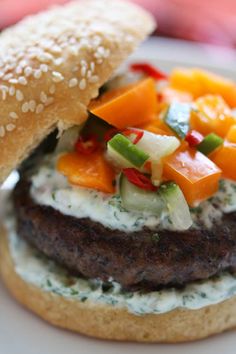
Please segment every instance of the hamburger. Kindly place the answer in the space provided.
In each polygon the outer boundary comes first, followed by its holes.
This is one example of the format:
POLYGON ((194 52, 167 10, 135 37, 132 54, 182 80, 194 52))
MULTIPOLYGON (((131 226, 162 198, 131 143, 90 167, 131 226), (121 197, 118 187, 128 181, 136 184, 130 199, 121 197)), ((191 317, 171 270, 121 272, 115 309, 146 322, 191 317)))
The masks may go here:
POLYGON ((176 69, 168 76, 147 63, 135 63, 118 75, 114 75, 115 71, 135 48, 155 27, 152 17, 143 10, 126 2, 90 0, 70 3, 27 19, 1 34, 0 75, 1 91, 0 162, 2 183, 12 170, 18 167, 20 179, 9 197, 1 233, 0 272, 3 280, 12 295, 23 305, 51 324, 98 338, 146 342, 175 342, 195 340, 233 328, 236 324, 236 284, 235 271, 236 263, 235 220, 236 172, 235 168, 236 136, 234 111, 236 86, 232 81, 198 69, 176 69))

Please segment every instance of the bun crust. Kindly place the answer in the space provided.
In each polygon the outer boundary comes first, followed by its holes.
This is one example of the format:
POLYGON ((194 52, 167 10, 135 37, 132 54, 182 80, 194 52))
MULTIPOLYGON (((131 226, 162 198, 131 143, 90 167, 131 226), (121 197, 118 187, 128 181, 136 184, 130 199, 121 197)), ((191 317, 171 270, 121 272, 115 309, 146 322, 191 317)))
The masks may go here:
POLYGON ((236 297, 232 298, 219 304, 206 307, 199 310, 190 310, 180 309, 157 315, 152 314, 143 316, 137 316, 130 313, 125 309, 89 302, 85 302, 77 301, 61 297, 51 292, 47 292, 26 282, 20 277, 16 273, 13 261, 9 252, 7 236, 3 231, 0 240, 0 271, 4 282, 11 293, 20 303, 40 317, 53 325, 94 337, 106 339, 125 341, 152 342, 162 342, 169 343, 190 341, 200 339, 236 327, 236 297))
POLYGON ((64 6, 55 8, 34 16, 30 17, 13 27, 4 31, 0 36, 0 151, 0 182, 3 182, 8 175, 30 152, 48 134, 56 127, 62 130, 75 124, 79 124, 85 120, 87 115, 86 108, 90 100, 97 96, 99 87, 109 78, 114 71, 145 37, 154 29, 155 25, 153 18, 145 11, 133 4, 127 2, 104 0, 83 0, 72 2, 64 6))

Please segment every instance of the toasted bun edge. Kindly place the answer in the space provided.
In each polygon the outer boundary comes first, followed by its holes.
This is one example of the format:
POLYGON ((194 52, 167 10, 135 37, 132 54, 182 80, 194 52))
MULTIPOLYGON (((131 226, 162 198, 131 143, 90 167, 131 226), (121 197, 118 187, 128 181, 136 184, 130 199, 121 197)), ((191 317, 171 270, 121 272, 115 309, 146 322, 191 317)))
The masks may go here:
POLYGON ((159 342, 169 343, 186 342, 201 339, 230 329, 236 327, 236 296, 230 299, 216 305, 209 306, 196 310, 179 309, 162 314, 154 314, 139 316, 129 313, 126 309, 112 306, 95 303, 88 301, 84 302, 63 297, 51 292, 47 292, 23 280, 16 272, 13 260, 9 251, 7 233, 2 229, 0 237, 0 272, 2 279, 9 291, 18 302, 41 318, 53 325, 59 327, 93 337, 110 340, 144 342, 159 342))

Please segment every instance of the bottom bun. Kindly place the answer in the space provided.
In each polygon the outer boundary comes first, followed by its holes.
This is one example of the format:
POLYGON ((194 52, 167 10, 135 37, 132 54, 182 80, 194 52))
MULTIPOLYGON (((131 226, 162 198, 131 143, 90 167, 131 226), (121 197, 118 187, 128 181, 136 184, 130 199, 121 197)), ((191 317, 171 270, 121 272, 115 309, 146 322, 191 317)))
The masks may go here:
POLYGON ((215 305, 208 306, 197 310, 178 309, 162 314, 151 314, 139 316, 130 313, 124 308, 115 307, 110 305, 97 304, 90 301, 85 302, 72 300, 55 294, 53 292, 45 291, 24 281, 16 272, 13 260, 9 251, 8 241, 6 233, 2 231, 0 241, 0 271, 4 282, 12 295, 23 305, 45 320, 53 325, 94 337, 112 340, 147 342, 163 342, 167 343, 191 341, 207 337, 214 334, 236 327, 236 299, 235 297, 215 305))

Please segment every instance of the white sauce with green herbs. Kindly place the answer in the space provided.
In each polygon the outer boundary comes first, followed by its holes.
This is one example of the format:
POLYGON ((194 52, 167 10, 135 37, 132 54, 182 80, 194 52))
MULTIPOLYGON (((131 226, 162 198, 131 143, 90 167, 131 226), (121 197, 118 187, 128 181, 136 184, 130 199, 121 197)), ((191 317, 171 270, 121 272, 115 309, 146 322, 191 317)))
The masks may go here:
POLYGON ((122 290, 120 285, 114 282, 104 283, 98 280, 87 280, 77 277, 72 277, 63 269, 52 261, 47 259, 40 253, 34 249, 16 235, 12 221, 8 226, 9 230, 9 241, 10 251, 15 265, 15 269, 18 275, 26 281, 46 291, 68 298, 84 302, 89 301, 94 303, 107 304, 117 307, 126 309, 131 313, 138 315, 148 314, 152 313, 156 314, 168 312, 177 308, 198 309, 210 305, 219 303, 236 295, 236 275, 226 273, 206 281, 200 281, 191 283, 181 290, 173 288, 145 293, 139 291, 133 292, 126 292, 122 290))
MULTIPOLYGON (((112 229, 117 229, 128 232, 137 231, 145 227, 152 229, 166 229, 173 230, 174 228, 170 220, 166 211, 163 211, 162 215, 158 216, 145 213, 127 211, 122 207, 120 198, 118 194, 112 196, 93 190, 71 185, 64 176, 57 171, 54 165, 52 157, 49 158, 32 177, 31 196, 39 204, 50 206, 58 210, 63 214, 70 215, 80 218, 87 217, 104 225, 112 229)), ((196 228, 204 226, 209 228, 222 217, 224 212, 229 212, 236 211, 236 183, 222 179, 218 193, 213 197, 191 210, 191 215, 194 223, 192 227, 196 228)))
POLYGON ((71 215, 80 218, 87 217, 104 225, 112 229, 117 229, 125 231, 136 231, 140 230, 145 226, 151 229, 153 229, 161 225, 165 225, 165 228, 171 228, 171 225, 165 213, 159 217, 145 213, 141 213, 131 212, 124 209, 121 204, 121 199, 119 195, 110 195, 94 190, 71 185, 64 176, 49 165, 48 166, 44 165, 39 170, 32 178, 31 195, 36 202, 40 204, 50 206, 67 215, 71 215))

